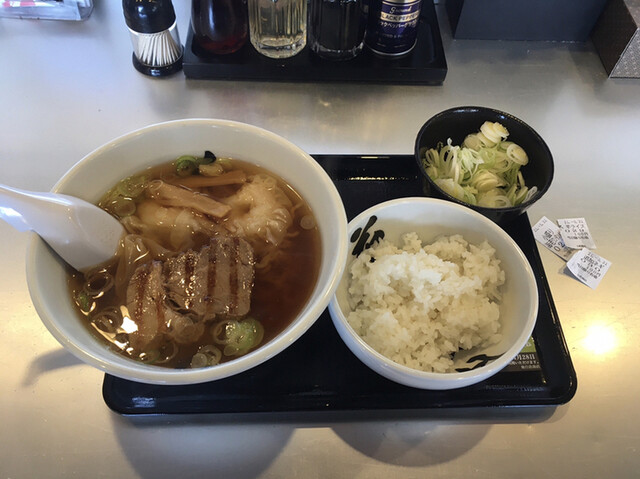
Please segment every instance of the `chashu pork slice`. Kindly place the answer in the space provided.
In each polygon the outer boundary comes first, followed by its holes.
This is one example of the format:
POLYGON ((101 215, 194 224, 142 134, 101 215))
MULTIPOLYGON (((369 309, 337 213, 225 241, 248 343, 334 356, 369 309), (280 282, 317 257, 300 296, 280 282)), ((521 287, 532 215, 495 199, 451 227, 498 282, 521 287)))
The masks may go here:
POLYGON ((204 323, 197 320, 190 315, 185 315, 169 307, 166 302, 166 296, 164 287, 163 262, 155 261, 140 266, 136 269, 127 289, 127 307, 130 317, 136 324, 138 329, 130 334, 130 346, 140 352, 156 347, 163 334, 167 335, 179 344, 189 344, 198 340, 204 332, 204 323))
POLYGON ((163 277, 163 264, 159 261, 155 261, 137 267, 129 283, 126 294, 126 304, 130 317, 136 324, 138 329, 130 334, 129 338, 131 346, 137 351, 145 351, 158 337, 165 320, 163 277))
POLYGON ((213 239, 209 247, 208 289, 209 295, 206 300, 208 313, 219 315, 238 317, 248 314, 251 306, 251 295, 254 283, 255 265, 253 249, 247 241, 238 237, 218 237, 213 239))
POLYGON ((165 282, 168 305, 177 311, 199 320, 207 319, 205 298, 207 297, 207 273, 208 263, 207 258, 202 258, 202 251, 198 252, 190 250, 167 260, 164 265, 165 282))
POLYGON ((180 313, 204 320, 210 320, 220 315, 234 317, 244 316, 249 312, 254 278, 254 256, 252 247, 246 240, 232 236, 220 236, 212 239, 210 243, 197 251, 188 251, 166 261, 164 269, 166 278, 165 287, 169 301, 180 313))

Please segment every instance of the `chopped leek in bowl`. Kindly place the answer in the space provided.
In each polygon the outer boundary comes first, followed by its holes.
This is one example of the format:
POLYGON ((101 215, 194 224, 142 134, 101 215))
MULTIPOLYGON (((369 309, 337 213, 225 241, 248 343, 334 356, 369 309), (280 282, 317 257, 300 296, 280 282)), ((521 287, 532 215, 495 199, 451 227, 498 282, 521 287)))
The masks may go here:
POLYGON ((417 137, 415 147, 416 160, 424 178, 424 185, 427 194, 459 203, 471 208, 498 222, 507 222, 524 212, 548 190, 552 180, 554 167, 551 152, 542 138, 527 124, 507 113, 484 107, 458 107, 438 113, 424 124, 417 137))

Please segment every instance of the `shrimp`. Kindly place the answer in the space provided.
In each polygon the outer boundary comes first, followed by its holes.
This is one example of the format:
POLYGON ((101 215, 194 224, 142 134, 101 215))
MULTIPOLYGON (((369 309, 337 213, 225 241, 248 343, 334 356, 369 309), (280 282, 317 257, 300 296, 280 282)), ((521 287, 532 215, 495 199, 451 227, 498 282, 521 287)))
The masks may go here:
POLYGON ((271 246, 277 246, 281 244, 293 222, 292 208, 293 204, 282 189, 278 185, 276 179, 267 175, 259 174, 249 177, 248 181, 233 195, 224 199, 224 202, 232 208, 225 225, 228 230, 233 234, 244 238, 251 243, 256 251, 263 251, 271 246))

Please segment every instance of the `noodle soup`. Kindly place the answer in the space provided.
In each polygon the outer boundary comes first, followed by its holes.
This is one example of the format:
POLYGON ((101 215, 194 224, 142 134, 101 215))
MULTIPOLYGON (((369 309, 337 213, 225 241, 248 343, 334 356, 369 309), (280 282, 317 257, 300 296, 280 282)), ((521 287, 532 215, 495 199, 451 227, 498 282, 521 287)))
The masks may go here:
POLYGON ((132 359, 168 368, 205 367, 232 360, 249 352, 274 338, 290 324, 309 300, 318 277, 321 259, 320 235, 313 212, 301 196, 279 177, 258 166, 235 159, 218 159, 207 151, 203 157, 186 156, 121 180, 98 203, 122 222, 127 232, 113 261, 93 271, 71 274, 70 287, 79 315, 96 336, 109 343, 111 348, 132 359))

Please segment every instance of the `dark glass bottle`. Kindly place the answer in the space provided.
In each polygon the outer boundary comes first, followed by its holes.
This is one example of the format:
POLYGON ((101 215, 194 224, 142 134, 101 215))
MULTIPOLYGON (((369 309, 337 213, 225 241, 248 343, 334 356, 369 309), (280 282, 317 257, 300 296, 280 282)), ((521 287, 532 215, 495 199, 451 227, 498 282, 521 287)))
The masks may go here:
POLYGON ((324 58, 338 60, 344 60, 352 58, 358 55, 362 49, 367 19, 367 0, 311 0, 310 6, 309 27, 310 43, 312 51, 324 58))
POLYGON ((191 25, 194 33, 193 42, 195 53, 228 54, 239 50, 246 42, 248 38, 248 21, 246 0, 192 0, 192 6, 191 25))

